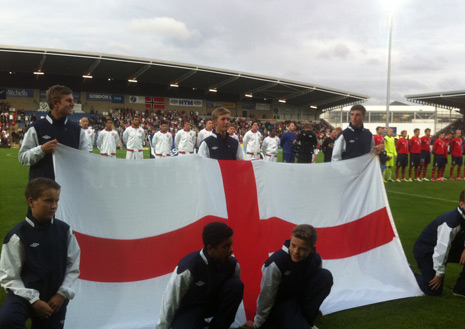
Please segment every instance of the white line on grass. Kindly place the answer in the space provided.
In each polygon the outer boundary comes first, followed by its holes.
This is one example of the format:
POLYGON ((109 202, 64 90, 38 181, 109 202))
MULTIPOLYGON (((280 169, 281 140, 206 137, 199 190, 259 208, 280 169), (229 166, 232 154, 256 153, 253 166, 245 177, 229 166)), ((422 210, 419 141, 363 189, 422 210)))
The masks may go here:
POLYGON ((448 202, 454 203, 457 203, 457 201, 450 200, 446 199, 431 197, 420 195, 405 193, 401 192, 391 191, 389 193, 399 194, 403 195, 416 197, 424 199, 424 198, 429 199, 448 202))

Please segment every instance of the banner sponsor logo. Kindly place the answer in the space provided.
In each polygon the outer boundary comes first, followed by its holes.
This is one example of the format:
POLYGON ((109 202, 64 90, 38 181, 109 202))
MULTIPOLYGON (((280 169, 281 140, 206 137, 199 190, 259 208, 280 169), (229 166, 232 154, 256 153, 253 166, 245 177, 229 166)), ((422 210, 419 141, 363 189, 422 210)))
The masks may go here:
POLYGON ((269 111, 270 109, 270 104, 262 103, 257 103, 256 106, 256 110, 263 111, 269 111))
POLYGON ((183 99, 171 98, 169 102, 170 105, 173 106, 195 107, 201 107, 203 106, 203 102, 202 100, 188 99, 183 99))
POLYGON ((145 97, 143 96, 129 96, 129 103, 136 104, 144 104, 145 102, 145 97))
POLYGON ((92 93, 87 93, 87 95, 86 99, 90 101, 106 101, 114 103, 124 103, 124 96, 122 95, 112 95, 108 94, 92 93))
POLYGON ((34 97, 34 90, 32 89, 7 89, 6 96, 9 97, 26 97, 30 98, 34 97))
POLYGON ((122 103, 120 104, 124 103, 124 96, 122 95, 111 95, 112 104, 113 103, 122 103))
POLYGON ((222 107, 226 108, 227 109, 236 109, 236 103, 224 102, 215 102, 214 105, 215 108, 222 107))
MULTIPOLYGON (((81 97, 80 92, 73 92, 73 98, 75 101, 79 101, 81 97)), ((46 94, 46 90, 40 90, 40 94, 39 95, 40 99, 45 99, 47 98, 46 94)))

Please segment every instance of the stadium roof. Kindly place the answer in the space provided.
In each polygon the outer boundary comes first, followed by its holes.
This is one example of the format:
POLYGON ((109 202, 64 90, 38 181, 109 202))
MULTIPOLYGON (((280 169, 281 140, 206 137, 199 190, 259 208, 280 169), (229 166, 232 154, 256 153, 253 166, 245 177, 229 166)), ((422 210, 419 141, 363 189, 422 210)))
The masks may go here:
POLYGON ((423 94, 413 95, 406 95, 405 98, 409 101, 425 105, 436 106, 441 108, 450 109, 459 109, 461 113, 465 115, 465 90, 460 91, 456 91, 436 93, 423 94))
POLYGON ((0 46, 0 86, 14 88, 37 88, 46 89, 51 85, 57 83, 67 85, 75 91, 89 91, 154 96, 199 98, 214 101, 273 103, 283 100, 290 105, 309 109, 311 106, 319 111, 325 111, 338 107, 366 101, 369 97, 367 96, 300 82, 236 71, 150 59, 93 53, 49 49, 6 46, 0 46), (39 73, 33 78, 33 72, 39 73), (138 82, 128 82, 133 79, 138 82), (91 76, 84 79, 84 75, 91 76))

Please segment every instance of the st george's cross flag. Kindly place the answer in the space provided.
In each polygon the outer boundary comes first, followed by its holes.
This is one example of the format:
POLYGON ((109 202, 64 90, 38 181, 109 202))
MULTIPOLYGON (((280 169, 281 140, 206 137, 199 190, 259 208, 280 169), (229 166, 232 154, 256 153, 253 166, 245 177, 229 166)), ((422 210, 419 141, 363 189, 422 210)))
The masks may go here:
POLYGON ((245 285, 244 298, 236 317, 236 327, 253 318, 260 287, 262 265, 269 255, 280 248, 296 224, 312 224, 318 231, 317 252, 323 257, 323 266, 333 272, 334 286, 321 308, 323 314, 390 300, 422 295, 409 267, 396 231, 385 193, 377 157, 370 154, 354 159, 332 163, 310 164, 289 164, 260 161, 220 161, 194 156, 132 161, 108 158, 59 145, 54 156, 56 179, 62 188, 57 217, 66 221, 73 229, 81 249, 81 274, 76 284, 76 296, 69 304, 65 328, 154 328, 158 320, 163 292, 171 274, 182 257, 202 248, 201 232, 205 224, 212 221, 223 221, 234 229, 234 254, 241 266, 241 278, 245 285))

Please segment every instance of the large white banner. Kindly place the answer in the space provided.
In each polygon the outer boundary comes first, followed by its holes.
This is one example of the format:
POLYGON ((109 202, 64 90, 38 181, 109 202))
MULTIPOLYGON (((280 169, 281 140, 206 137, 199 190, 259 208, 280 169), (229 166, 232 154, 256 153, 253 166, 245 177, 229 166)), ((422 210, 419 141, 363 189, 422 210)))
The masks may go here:
POLYGON ((296 224, 307 223, 314 225, 318 232, 317 250, 323 258, 323 266, 331 271, 334 277, 333 289, 321 308, 324 314, 383 301, 422 295, 406 260, 392 219, 383 184, 377 157, 366 155, 355 159, 332 163, 310 164, 289 164, 260 161, 219 161, 193 156, 134 161, 107 158, 59 145, 54 157, 57 182, 63 185, 57 217, 69 223, 74 230, 82 251, 81 260, 81 275, 76 286, 76 298, 69 303, 66 328, 154 328, 158 319, 162 294, 171 273, 181 258, 191 252, 202 248, 201 233, 205 223, 217 220, 227 222, 234 230, 234 253, 241 266, 245 290, 244 299, 236 319, 236 324, 240 325, 254 316, 261 277, 261 266, 270 253, 280 249, 296 224))

